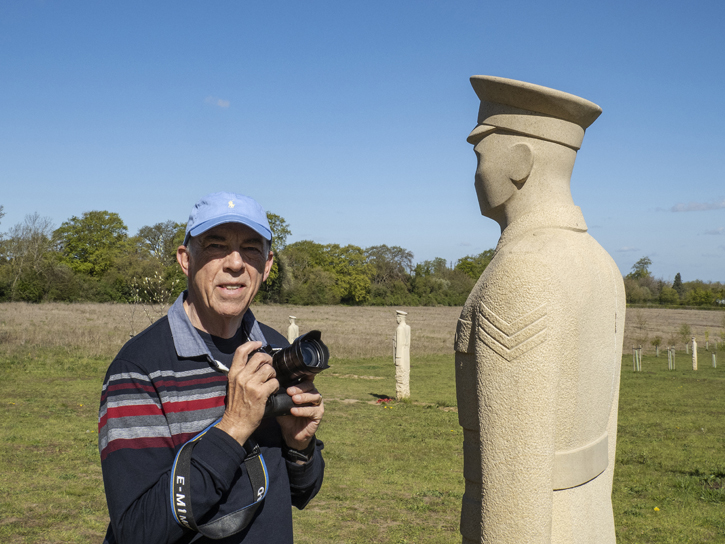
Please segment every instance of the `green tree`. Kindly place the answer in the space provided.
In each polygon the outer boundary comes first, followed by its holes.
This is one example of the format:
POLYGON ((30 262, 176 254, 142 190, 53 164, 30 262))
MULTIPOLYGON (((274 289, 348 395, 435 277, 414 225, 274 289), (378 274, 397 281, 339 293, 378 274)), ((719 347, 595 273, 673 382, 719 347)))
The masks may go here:
POLYGON ((637 280, 645 278, 649 278, 651 275, 649 268, 653 262, 646 256, 640 259, 632 266, 632 270, 627 277, 637 280))
POLYGON ((494 249, 489 249, 477 255, 466 256, 458 260, 454 268, 466 274, 474 280, 477 281, 485 269, 489 264, 493 258, 495 251, 494 249))
POLYGON ((716 299, 715 293, 708 289, 696 287, 686 294, 685 304, 692 306, 704 306, 713 305, 716 299))
POLYGON ((341 297, 341 301, 346 304, 363 304, 368 302, 371 288, 371 281, 374 271, 374 267, 368 263, 363 249, 353 245, 340 246, 335 243, 327 246, 332 268, 341 297))
POLYGON ((660 292, 659 299, 660 304, 677 304, 679 301, 679 296, 677 292, 674 288, 667 286, 663 286, 660 292))
POLYGON ((373 266, 368 263, 364 252, 360 247, 351 245, 343 246, 336 244, 323 245, 306 240, 287 245, 281 255, 282 260, 288 273, 288 279, 284 288, 286 301, 301 304, 324 304, 336 299, 345 304, 363 304, 369 301, 371 278, 374 272, 373 266), (315 297, 324 291, 323 300, 315 297), (316 286, 313 290, 310 285, 316 286))
POLYGON ((399 246, 376 245, 365 249, 365 254, 367 261, 373 268, 370 291, 370 303, 376 305, 411 305, 417 303, 410 295, 411 274, 413 266, 413 253, 399 246))
POLYGON ((640 285, 639 281, 629 275, 624 278, 624 282, 626 298, 627 303, 645 303, 652 299, 652 293, 648 287, 640 285))
POLYGON ((439 257, 431 260, 424 261, 416 266, 412 283, 412 292, 418 300, 419 304, 432 306, 439 305, 451 306, 464 304, 467 297, 476 282, 465 272, 449 267, 445 259, 439 257))
POLYGON ((435 275, 442 276, 448 271, 447 261, 440 257, 436 257, 433 259, 424 261, 416 265, 415 270, 415 277, 426 277, 435 275))
POLYGON ((285 219, 278 215, 267 211, 267 217, 272 233, 272 240, 271 249, 275 255, 273 265, 267 280, 263 283, 257 296, 257 300, 261 302, 280 302, 285 278, 286 270, 282 252, 286 246, 287 239, 292 233, 285 219))
MULTIPOLYGON (((169 299, 175 299, 186 286, 187 280, 176 260, 176 250, 183 242, 185 235, 185 224, 170 220, 149 226, 142 226, 136 235, 129 240, 131 247, 117 256, 113 269, 115 268, 114 281, 124 294, 129 292, 132 300, 137 301, 161 300, 163 304, 169 299)), ((106 273, 104 280, 109 280, 109 273, 106 273)))
POLYGON ((76 272, 99 278, 112 267, 115 259, 128 247, 127 228, 118 214, 106 211, 91 211, 83 214, 80 218, 75 216, 65 222, 55 231, 54 235, 61 253, 63 262, 76 272))
POLYGON ((24 222, 16 225, 11 228, 6 239, 2 240, 2 257, 6 264, 5 276, 8 282, 8 292, 10 300, 23 300, 33 302, 40 302, 48 290, 49 270, 52 266, 51 262, 53 257, 51 253, 53 226, 50 218, 42 217, 37 213, 26 216, 24 222))
POLYGON ((185 225, 171 220, 155 224, 151 226, 144 226, 140 228, 136 236, 137 243, 164 266, 169 266, 176 265, 176 250, 183 242, 185 231, 185 225))
POLYGON ((366 259, 374 267, 373 283, 379 285, 390 286, 397 281, 405 281, 410 275, 413 265, 413 253, 401 247, 397 246, 378 245, 367 248, 364 252, 366 259))
POLYGON ((684 288, 680 273, 678 272, 675 276, 672 287, 678 294, 679 297, 682 297, 684 292, 684 288))
POLYGON ((276 254, 282 251, 287 246, 287 238, 292 235, 292 233, 287 222, 281 216, 267 211, 266 215, 272 232, 272 251, 276 254))

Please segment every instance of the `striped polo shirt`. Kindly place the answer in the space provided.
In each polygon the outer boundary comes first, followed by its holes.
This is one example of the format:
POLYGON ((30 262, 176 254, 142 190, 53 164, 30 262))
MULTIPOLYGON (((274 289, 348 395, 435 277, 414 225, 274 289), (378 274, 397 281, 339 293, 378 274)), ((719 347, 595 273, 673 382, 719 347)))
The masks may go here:
MULTIPOLYGON (((171 511, 169 492, 170 470, 179 447, 224 414, 227 376, 220 372, 209 348, 189 320, 183 307, 183 293, 164 317, 130 340, 121 350, 110 366, 103 385, 99 418, 99 450, 111 522, 105 543, 188 542, 194 535, 177 524, 171 511)), ((261 448, 270 478, 267 495, 249 527, 236 535, 216 542, 227 544, 242 542, 292 542, 291 506, 303 507, 317 492, 321 484, 324 466, 320 452, 320 441, 313 461, 303 466, 286 461, 281 454, 282 438, 277 420, 264 419, 253 436, 261 448)), ((243 470, 244 448, 224 432, 214 427, 206 434, 193 451, 191 493, 197 522, 202 523, 234 511, 254 501, 253 491, 243 470)), ((247 338, 277 347, 289 345, 284 336, 258 322, 248 310, 241 323, 247 338)), ((193 542, 208 542, 205 537, 193 542)))

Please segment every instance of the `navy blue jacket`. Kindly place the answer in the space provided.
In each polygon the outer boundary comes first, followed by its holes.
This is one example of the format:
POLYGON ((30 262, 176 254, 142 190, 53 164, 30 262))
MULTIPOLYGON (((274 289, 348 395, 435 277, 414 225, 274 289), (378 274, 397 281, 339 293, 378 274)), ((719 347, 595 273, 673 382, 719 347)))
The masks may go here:
MULTIPOLYGON (((293 542, 291 505, 302 509, 320 490, 325 465, 321 455, 322 443, 318 441, 314 457, 304 466, 283 458, 281 429, 274 418, 264 420, 252 436, 260 445, 269 474, 268 493, 248 527, 240 533, 221 540, 210 540, 177 524, 172 513, 169 488, 170 471, 177 451, 186 442, 220 417, 224 411, 227 377, 214 368, 211 352, 183 311, 183 294, 170 309, 169 314, 129 341, 110 365, 104 382, 99 417, 99 446, 104 483, 111 521, 104 544, 157 544, 218 542, 222 544, 289 543, 293 542)), ((247 506, 255 500, 243 463, 246 453, 243 447, 223 431, 213 427, 203 437, 193 451, 191 466, 192 507, 198 524, 247 506)), ((249 310, 242 325, 248 337, 276 347, 289 345, 279 333, 257 322, 249 310)))

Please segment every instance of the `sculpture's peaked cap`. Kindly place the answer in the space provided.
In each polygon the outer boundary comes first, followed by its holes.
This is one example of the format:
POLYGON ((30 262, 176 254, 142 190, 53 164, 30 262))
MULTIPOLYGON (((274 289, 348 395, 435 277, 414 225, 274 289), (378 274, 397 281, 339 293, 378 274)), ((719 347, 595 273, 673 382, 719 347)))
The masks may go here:
POLYGON ((589 101, 571 94, 538 85, 515 80, 491 76, 472 76, 470 80, 475 92, 481 101, 477 126, 468 137, 468 141, 474 145, 488 133, 498 128, 562 144, 578 150, 583 139, 585 129, 595 121, 603 110, 599 106, 589 101))

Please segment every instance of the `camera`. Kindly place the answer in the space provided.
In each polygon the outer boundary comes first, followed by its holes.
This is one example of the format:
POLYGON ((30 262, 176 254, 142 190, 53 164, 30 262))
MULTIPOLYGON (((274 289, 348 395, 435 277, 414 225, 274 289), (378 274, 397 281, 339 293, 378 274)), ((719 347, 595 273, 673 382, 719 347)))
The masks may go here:
POLYGON ((310 378, 329 367, 329 351, 326 345, 321 341, 321 332, 315 330, 300 336, 289 346, 284 348, 274 348, 267 346, 258 350, 272 356, 272 365, 276 372, 276 377, 280 384, 280 391, 272 395, 268 399, 264 414, 264 418, 289 415, 291 407, 307 405, 296 405, 286 392, 287 388, 310 378))

